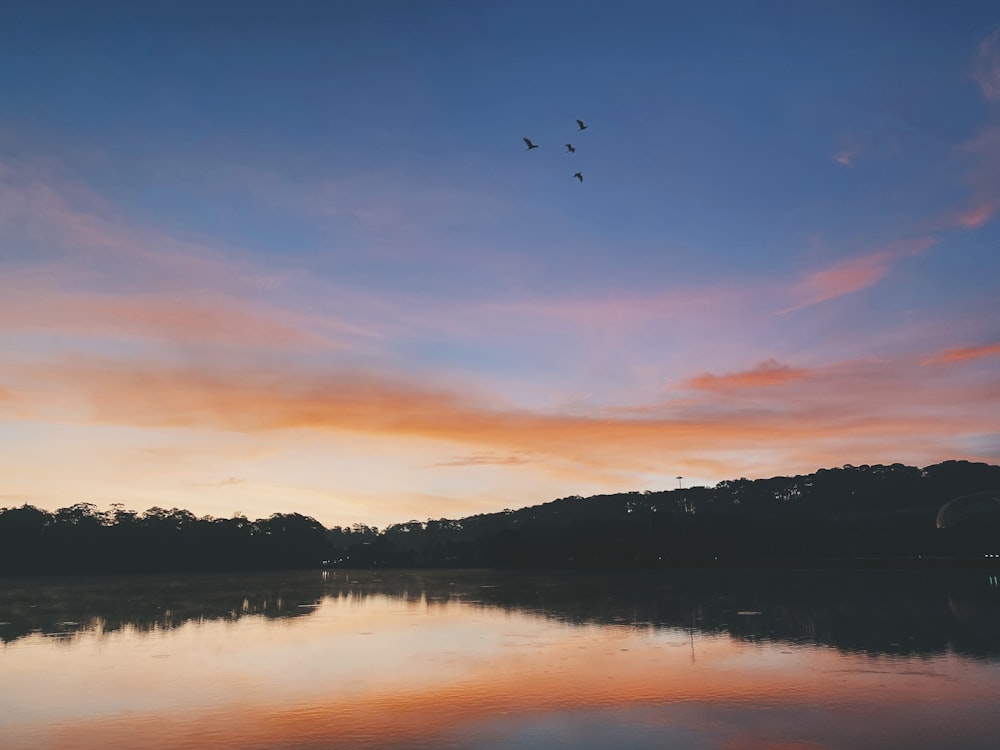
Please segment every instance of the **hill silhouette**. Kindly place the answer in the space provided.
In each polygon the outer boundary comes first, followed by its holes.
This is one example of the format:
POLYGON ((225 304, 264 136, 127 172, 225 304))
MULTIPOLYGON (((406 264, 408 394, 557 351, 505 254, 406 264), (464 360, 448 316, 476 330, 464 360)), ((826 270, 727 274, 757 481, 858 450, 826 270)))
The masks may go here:
POLYGON ((382 530, 361 524, 327 529, 315 519, 298 514, 277 513, 265 519, 197 517, 185 510, 153 508, 139 514, 118 505, 105 512, 86 502, 50 512, 28 505, 0 510, 0 574, 252 570, 321 567, 396 567, 604 568, 675 566, 719 566, 970 563, 994 560, 1000 553, 1000 512, 990 512, 1000 504, 974 504, 984 510, 938 529, 939 510, 956 497, 1000 490, 1000 466, 962 461, 947 461, 920 469, 901 464, 846 466, 795 476, 729 480, 707 487, 563 498, 540 505, 466 517, 395 523, 382 530))

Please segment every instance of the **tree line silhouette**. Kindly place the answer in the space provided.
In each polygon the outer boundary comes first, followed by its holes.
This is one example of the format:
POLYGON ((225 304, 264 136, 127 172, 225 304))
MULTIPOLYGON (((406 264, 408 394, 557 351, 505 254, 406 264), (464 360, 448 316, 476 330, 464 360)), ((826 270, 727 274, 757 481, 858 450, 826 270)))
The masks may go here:
POLYGON ((322 565, 329 549, 328 530, 315 519, 298 514, 276 513, 268 518, 252 521, 239 514, 231 518, 196 517, 191 511, 154 507, 140 514, 117 504, 104 513, 85 501, 50 513, 29 505, 0 511, 0 574, 229 571, 310 568, 322 565))
POLYGON ((957 496, 1000 489, 1000 466, 962 461, 948 461, 920 469, 901 464, 845 466, 799 476, 727 480, 714 486, 565 498, 535 506, 467 517, 398 523, 381 530, 362 524, 328 529, 312 517, 279 512, 265 519, 196 517, 187 510, 152 508, 140 514, 119 504, 104 512, 87 502, 50 512, 28 505, 0 510, 0 574, 253 570, 321 567, 399 567, 602 568, 675 566, 806 565, 889 561, 978 560, 1000 552, 1000 513, 982 513, 947 528, 936 528, 938 509, 957 496))

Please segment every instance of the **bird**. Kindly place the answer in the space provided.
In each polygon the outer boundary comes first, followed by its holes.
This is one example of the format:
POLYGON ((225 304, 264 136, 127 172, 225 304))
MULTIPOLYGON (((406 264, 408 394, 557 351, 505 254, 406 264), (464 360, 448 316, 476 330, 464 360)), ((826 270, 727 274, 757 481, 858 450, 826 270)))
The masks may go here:
POLYGON ((583 130, 587 129, 587 126, 582 120, 578 119, 576 121, 578 125, 578 130, 582 131, 583 130))
POLYGON ((565 144, 567 149, 567 153, 575 153, 575 148, 572 144, 566 143, 568 144, 565 144))
POLYGON ((583 181, 583 177, 582 172, 577 172, 572 176, 578 179, 581 184, 583 181))
POLYGON ((523 139, 527 146, 527 150, 532 150, 530 149, 538 148, 537 144, 534 144, 529 138, 525 137, 523 139))

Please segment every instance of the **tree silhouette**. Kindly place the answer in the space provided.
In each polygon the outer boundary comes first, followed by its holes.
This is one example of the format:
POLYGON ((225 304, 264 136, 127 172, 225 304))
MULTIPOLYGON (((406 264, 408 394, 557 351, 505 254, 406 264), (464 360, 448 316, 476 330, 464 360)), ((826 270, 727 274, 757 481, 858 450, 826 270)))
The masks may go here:
POLYGON ((1000 489, 1000 466, 952 460, 921 469, 902 465, 844 466, 800 476, 726 480, 714 486, 582 497, 574 495, 535 506, 456 519, 413 520, 379 529, 361 524, 327 529, 315 519, 295 513, 278 513, 253 522, 241 513, 225 519, 197 517, 188 510, 153 507, 139 514, 118 503, 105 512, 84 501, 50 513, 28 505, 0 510, 0 574, 33 573, 142 572, 281 569, 317 567, 443 567, 598 568, 715 565, 913 564, 917 561, 972 564, 1000 555, 1000 519, 980 516, 972 522, 937 529, 937 511, 955 496, 1000 489))

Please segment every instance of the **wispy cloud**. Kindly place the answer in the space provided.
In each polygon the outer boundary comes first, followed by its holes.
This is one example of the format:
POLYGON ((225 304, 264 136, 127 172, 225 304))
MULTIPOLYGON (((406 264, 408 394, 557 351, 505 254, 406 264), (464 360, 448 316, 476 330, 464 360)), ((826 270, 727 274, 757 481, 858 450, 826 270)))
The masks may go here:
POLYGON ((834 161, 839 164, 846 167, 853 166, 855 162, 861 153, 861 149, 858 147, 849 147, 840 150, 835 153, 833 157, 834 161))
POLYGON ((43 169, 7 162, 0 172, 0 227, 44 249, 40 259, 49 263, 57 262, 83 270, 81 279, 93 279, 94 271, 109 267, 124 281, 162 288, 174 286, 203 288, 207 285, 247 283, 252 280, 226 260, 223 253, 204 244, 175 238, 154 230, 137 228, 124 221, 103 198, 85 184, 62 177, 49 168, 43 169))
POLYGON ((775 382, 773 386, 744 389, 750 399, 739 398, 740 390, 728 389, 725 403, 713 398, 676 405, 649 417, 595 412, 571 415, 492 406, 497 400, 486 393, 423 385, 363 372, 304 373, 292 367, 238 371, 90 358, 19 369, 20 387, 27 390, 42 417, 53 410, 85 421, 140 427, 200 429, 262 434, 279 430, 343 431, 438 441, 474 448, 465 465, 533 457, 542 465, 549 461, 568 461, 600 472, 658 471, 664 455, 708 459, 720 452, 770 451, 785 457, 782 465, 807 465, 814 454, 833 455, 845 448, 884 451, 887 444, 912 453, 921 434, 947 436, 986 431, 996 418, 983 405, 997 402, 1000 384, 965 385, 958 394, 949 384, 920 380, 909 362, 862 361, 814 370, 808 377, 782 373, 780 364, 754 368, 721 383, 775 382))
POLYGON ((57 176, 52 170, 0 163, 0 230, 6 233, 9 244, 40 248, 37 253, 13 253, 4 260, 0 283, 0 331, 30 332, 118 338, 177 344, 203 344, 297 348, 324 346, 342 348, 360 340, 378 339, 382 333, 371 319, 361 323, 338 311, 360 308, 358 293, 325 285, 320 289, 305 275, 293 280, 293 274, 257 265, 235 249, 178 239, 159 230, 131 225, 85 185, 57 176), (308 313, 296 311, 295 296, 288 292, 307 290, 320 301, 308 313))
POLYGON ((968 210, 957 213, 954 217, 951 223, 955 226, 971 229, 976 229, 986 224, 993 219, 1000 207, 1000 199, 992 198, 983 198, 978 203, 968 210))
POLYGON ((1000 125, 993 123, 982 128, 975 137, 961 145, 961 152, 968 160, 963 179, 968 188, 970 194, 965 207, 947 214, 939 224, 938 229, 978 229, 991 221, 1000 209, 1000 125))
POLYGON ((536 459, 526 452, 521 452, 505 454, 500 454, 493 452, 480 452, 463 456, 458 456, 446 461, 435 463, 434 466, 447 467, 486 466, 492 465, 499 466, 517 466, 536 462, 536 459))
POLYGON ((17 278, 9 277, 0 281, 0 331, 79 335, 186 344, 224 344, 249 347, 302 348, 332 343, 329 339, 310 330, 309 322, 280 310, 257 306, 220 295, 111 294, 81 293, 20 285, 17 278))
POLYGON ((750 370, 720 375, 705 373, 690 378, 687 382, 688 386, 697 390, 718 391, 775 386, 808 377, 811 373, 807 370, 794 368, 770 358, 750 370))
POLYGON ((956 363, 1000 355, 1000 342, 976 346, 950 348, 937 355, 924 359, 921 364, 927 365, 956 363))
POLYGON ((231 476, 227 478, 219 481, 212 482, 194 483, 188 486, 199 487, 222 487, 242 484, 247 480, 240 478, 231 476))
POLYGON ((791 286, 793 305, 780 311, 786 313, 839 298, 873 286, 882 280, 889 272, 895 263, 904 258, 919 254, 936 244, 937 240, 931 236, 910 241, 895 243, 874 253, 846 259, 827 267, 809 273, 791 286))
POLYGON ((978 45, 974 62, 972 76, 979 86, 984 98, 992 102, 1000 102, 1000 29, 996 29, 978 45))

